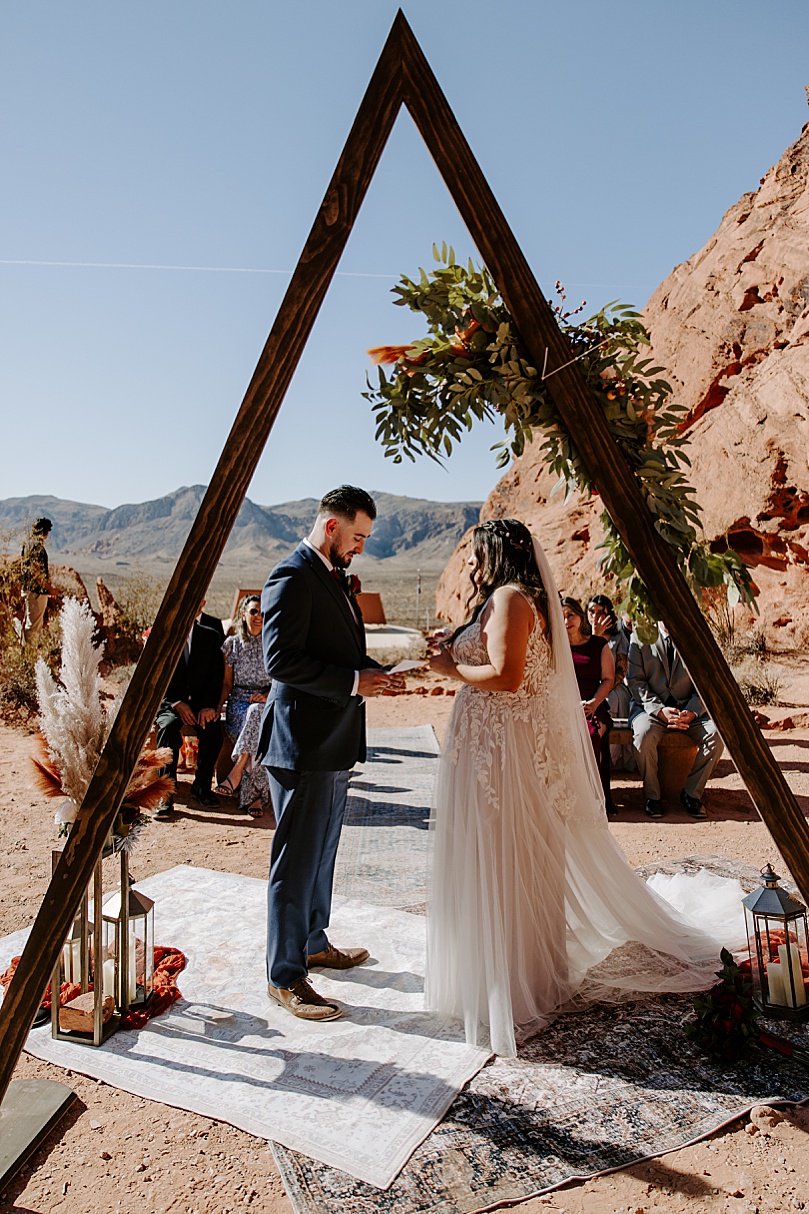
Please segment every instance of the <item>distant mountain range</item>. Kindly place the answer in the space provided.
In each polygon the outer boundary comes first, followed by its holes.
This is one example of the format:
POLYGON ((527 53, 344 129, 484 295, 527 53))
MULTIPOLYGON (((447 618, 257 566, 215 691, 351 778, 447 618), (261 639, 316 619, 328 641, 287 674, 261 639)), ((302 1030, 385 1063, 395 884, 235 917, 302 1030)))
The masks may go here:
MULTIPOLYGON (((55 526, 48 549, 54 561, 78 566, 99 561, 112 564, 149 563, 156 561, 176 561, 205 492, 205 485, 181 488, 156 500, 110 508, 47 496, 0 499, 0 529, 17 531, 40 514, 51 518, 55 526)), ((443 568, 465 530, 479 520, 481 502, 444 503, 380 493, 374 495, 379 513, 366 552, 368 558, 404 567, 443 568)), ((289 550, 309 531, 318 504, 313 498, 264 507, 246 498, 224 552, 223 563, 266 564, 289 550)))

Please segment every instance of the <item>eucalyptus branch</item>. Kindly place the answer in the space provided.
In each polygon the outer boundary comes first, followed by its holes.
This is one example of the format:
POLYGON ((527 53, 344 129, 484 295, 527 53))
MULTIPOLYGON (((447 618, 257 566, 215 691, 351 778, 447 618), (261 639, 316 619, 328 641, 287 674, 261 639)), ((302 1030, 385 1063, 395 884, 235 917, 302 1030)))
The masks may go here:
MULTIPOLYGON (((501 419, 506 438, 494 446, 499 468, 521 455, 532 442, 565 491, 594 492, 574 439, 558 413, 547 384, 550 374, 533 366, 511 316, 485 266, 457 264, 452 248, 432 249, 439 268, 427 273, 421 268, 417 282, 404 275, 393 289, 396 305, 406 307, 426 319, 428 335, 408 345, 368 351, 377 363, 394 362, 390 376, 380 364, 376 385, 367 377, 366 397, 375 415, 377 437, 394 463, 424 455, 441 463, 477 421, 501 419)), ((700 507, 684 470, 690 466, 682 425, 686 408, 672 399, 672 389, 646 352, 650 341, 638 311, 614 301, 584 321, 574 319, 581 310, 565 311, 565 294, 556 283, 562 301, 555 308, 557 321, 616 441, 632 467, 660 534, 673 550, 694 593, 724 585, 731 607, 740 601, 756 606, 750 574, 735 551, 713 554, 701 537, 700 507)), ((643 640, 656 635, 657 613, 608 512, 601 514, 605 536, 599 561, 604 576, 615 579, 625 596, 622 608, 630 613, 643 640)))

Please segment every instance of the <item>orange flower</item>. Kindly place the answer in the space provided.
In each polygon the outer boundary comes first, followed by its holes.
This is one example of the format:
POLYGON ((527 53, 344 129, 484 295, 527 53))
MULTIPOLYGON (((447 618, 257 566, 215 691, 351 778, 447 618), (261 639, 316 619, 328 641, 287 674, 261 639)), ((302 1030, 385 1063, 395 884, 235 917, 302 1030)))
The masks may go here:
POLYGON ((392 364, 401 361, 423 361, 423 355, 421 360, 411 360, 407 359, 408 352, 414 348, 413 345, 386 345, 368 349, 367 352, 371 358, 373 365, 392 364))

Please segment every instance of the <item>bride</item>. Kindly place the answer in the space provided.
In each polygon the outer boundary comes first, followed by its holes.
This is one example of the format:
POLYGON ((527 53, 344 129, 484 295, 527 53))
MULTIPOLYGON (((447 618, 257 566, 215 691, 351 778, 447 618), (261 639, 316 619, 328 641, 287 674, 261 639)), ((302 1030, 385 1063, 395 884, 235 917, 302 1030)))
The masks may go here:
POLYGON ((738 933, 739 885, 704 873, 698 878, 664 878, 657 884, 667 901, 636 876, 608 829, 601 786, 582 710, 559 598, 545 554, 521 521, 502 519, 482 523, 473 532, 472 578, 476 593, 472 618, 430 659, 433 670, 461 681, 443 750, 434 820, 435 843, 428 935, 426 1002, 431 1010, 464 1018, 467 1042, 489 1045, 494 1053, 514 1057, 517 1043, 545 1027, 564 1004, 594 1000, 619 1001, 640 993, 707 989, 715 980, 719 949, 738 933), (684 897, 699 908, 700 927, 681 909, 684 897))

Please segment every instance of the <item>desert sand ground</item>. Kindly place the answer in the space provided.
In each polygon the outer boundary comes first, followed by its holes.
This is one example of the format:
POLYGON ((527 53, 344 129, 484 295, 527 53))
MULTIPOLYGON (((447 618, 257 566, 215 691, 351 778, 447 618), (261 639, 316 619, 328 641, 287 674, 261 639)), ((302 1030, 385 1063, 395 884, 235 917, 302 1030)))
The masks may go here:
MULTIPOLYGON (((243 1209, 262 1214, 292 1214, 267 1143, 227 1125, 137 1097, 22 1054, 16 1077, 52 1077, 69 1083, 79 1099, 0 1200, 0 1211, 73 1213, 224 1214, 243 1209)), ((756 1133, 746 1117, 708 1139, 655 1160, 520 1203, 520 1213, 612 1214, 617 1211, 763 1214, 809 1208, 809 1108, 790 1107, 784 1120, 768 1132, 756 1133)), ((656 823, 644 818, 642 789, 635 776, 614 779, 619 816, 610 827, 632 863, 714 852, 759 865, 770 859, 781 873, 785 867, 728 757, 723 757, 706 797, 710 820, 696 824, 677 812, 656 823)), ((50 807, 28 784, 29 731, 0 724, 0 803, 4 808, 1 869, 0 935, 32 922, 47 884, 54 833, 50 807)), ((182 779, 176 819, 151 825, 139 847, 132 867, 138 879, 181 863, 265 877, 271 836, 268 820, 251 821, 238 815, 231 801, 207 813, 186 805, 189 776, 182 779)), ((445 694, 414 694, 419 682, 431 693, 450 685, 443 680, 410 676, 410 693, 369 702, 369 723, 375 727, 431 723, 441 738, 454 701, 445 694)), ((768 731, 766 735, 803 809, 809 810, 809 728, 768 731)), ((783 672, 780 707, 767 710, 773 724, 791 714, 802 722, 809 703, 809 663, 792 659, 783 672)))

